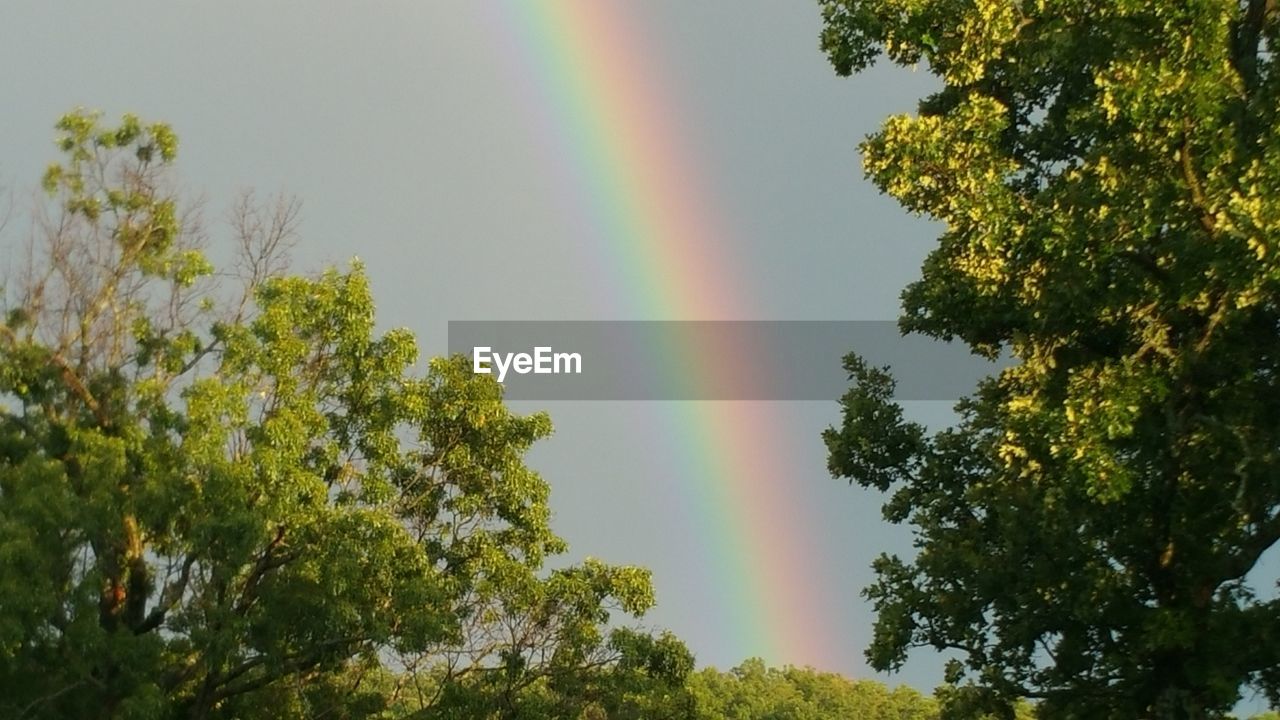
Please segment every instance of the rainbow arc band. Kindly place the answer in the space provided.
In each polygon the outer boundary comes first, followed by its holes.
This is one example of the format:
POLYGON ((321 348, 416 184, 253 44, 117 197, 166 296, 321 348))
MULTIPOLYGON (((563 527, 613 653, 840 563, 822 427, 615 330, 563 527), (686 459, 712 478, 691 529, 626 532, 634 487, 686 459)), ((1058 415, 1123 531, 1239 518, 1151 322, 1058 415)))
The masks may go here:
MULTIPOLYGON (((558 186, 565 210, 597 241, 584 249, 599 268, 600 298, 628 316, 654 320, 735 320, 762 316, 737 284, 730 234, 702 177, 699 157, 679 130, 689 111, 670 88, 671 79, 632 4, 618 0, 557 0, 495 3, 491 15, 498 52, 504 53, 514 91, 521 93, 540 141, 551 145, 548 172, 558 186)), ((673 444, 663 449, 686 489, 692 546, 707 570, 706 587, 720 613, 705 620, 717 626, 721 644, 739 659, 757 655, 771 662, 833 667, 839 625, 825 567, 842 559, 821 557, 814 540, 812 511, 800 507, 792 487, 814 479, 793 477, 797 455, 813 451, 788 441, 774 405, 752 403, 673 403, 665 411, 673 444)), ((682 350, 701 341, 696 337, 678 337, 669 348, 658 349, 674 379, 694 384, 726 368, 684 366, 683 357, 716 357, 714 347, 689 354, 682 350)), ((771 370, 742 362, 729 370, 746 384, 771 370)))

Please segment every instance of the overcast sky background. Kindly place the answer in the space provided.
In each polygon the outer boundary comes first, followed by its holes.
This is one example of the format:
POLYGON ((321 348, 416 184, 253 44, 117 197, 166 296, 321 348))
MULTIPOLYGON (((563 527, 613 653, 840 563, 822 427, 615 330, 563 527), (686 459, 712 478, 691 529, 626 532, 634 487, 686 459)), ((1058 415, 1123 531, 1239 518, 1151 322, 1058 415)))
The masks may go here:
MULTIPOLYGON (((214 220, 239 189, 291 193, 303 201, 302 243, 295 257, 298 270, 313 270, 358 256, 368 265, 383 327, 406 326, 417 333, 427 354, 443 352, 448 319, 625 319, 600 296, 579 247, 586 242, 550 197, 541 153, 489 13, 463 2, 151 2, 41 2, 8 2, 0 35, 0 94, 6 107, 0 185, 17 190, 34 187, 54 152, 52 123, 76 105, 170 122, 182 139, 177 173, 186 189, 205 196, 214 220)), ((896 316, 900 289, 914 278, 937 229, 907 215, 863 179, 855 145, 890 113, 908 111, 933 84, 926 74, 881 68, 854 79, 837 78, 818 49, 819 15, 815 2, 667 1, 627 4, 662 73, 657 79, 671 103, 669 119, 696 158, 743 276, 735 280, 767 314, 746 319, 889 319, 896 316)), ((551 484, 556 529, 570 541, 572 560, 589 555, 653 569, 660 605, 645 622, 673 630, 690 644, 700 662, 732 667, 750 650, 726 635, 688 544, 698 538, 697 520, 680 509, 681 483, 696 482, 654 455, 672 428, 670 403, 543 403, 558 429, 530 458, 551 484)), ((869 563, 880 550, 908 548, 907 534, 880 521, 878 498, 828 477, 819 432, 839 417, 832 403, 772 403, 792 434, 776 440, 793 464, 787 487, 813 521, 818 559, 829 572, 821 587, 834 656, 765 658, 869 677, 863 658, 873 616, 857 592, 870 581, 869 563)), ((941 680, 937 658, 922 657, 894 680, 930 689, 941 680)), ((908 408, 915 417, 936 424, 949 417, 945 403, 918 403, 908 408)))

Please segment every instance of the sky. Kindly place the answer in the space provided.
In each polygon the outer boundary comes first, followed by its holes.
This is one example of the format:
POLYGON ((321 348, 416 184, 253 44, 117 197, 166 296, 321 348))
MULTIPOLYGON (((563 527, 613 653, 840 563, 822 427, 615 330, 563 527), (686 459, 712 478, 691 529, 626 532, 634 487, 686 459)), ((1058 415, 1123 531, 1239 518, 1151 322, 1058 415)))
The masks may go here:
MULTIPOLYGON (((891 113, 908 112, 935 84, 926 73, 880 67, 850 80, 835 76, 817 46, 821 20, 816 3, 751 0, 561 2, 554 13, 528 3, 360 2, 16 2, 8 2, 0 39, 0 94, 7 106, 0 181, 21 202, 55 154, 52 123, 76 105, 171 123, 181 140, 177 177, 187 193, 204 198, 214 229, 237 191, 296 195, 304 208, 294 269, 312 271, 360 257, 370 275, 382 328, 406 327, 418 334, 425 356, 444 352, 448 320, 884 320, 896 317, 900 290, 913 279, 939 228, 907 214, 863 179, 856 145, 891 113), (610 221, 618 207, 631 207, 632 222, 610 221)), ((880 520, 880 497, 829 477, 820 432, 840 416, 834 399, 824 403, 543 402, 514 404, 520 411, 547 409, 557 428, 529 457, 551 485, 555 529, 570 542, 569 562, 589 556, 651 568, 660 604, 643 622, 682 636, 702 664, 730 667, 750 656, 873 678, 863 658, 874 616, 858 592, 872 579, 868 564, 882 551, 910 552, 910 533, 880 520)), ((891 680, 928 690, 940 681, 940 659, 923 653, 891 680)), ((909 416, 936 425, 950 417, 947 403, 908 403, 909 416)))

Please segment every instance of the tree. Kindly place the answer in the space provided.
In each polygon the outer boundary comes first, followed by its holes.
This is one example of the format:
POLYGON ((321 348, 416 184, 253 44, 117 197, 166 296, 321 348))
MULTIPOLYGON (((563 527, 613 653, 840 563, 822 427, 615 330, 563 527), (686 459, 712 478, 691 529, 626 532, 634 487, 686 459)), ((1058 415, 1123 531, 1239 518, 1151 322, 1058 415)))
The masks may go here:
POLYGON ((198 245, 205 233, 166 181, 178 144, 170 128, 126 116, 118 128, 103 127, 95 114, 76 111, 58 123, 64 160, 49 167, 43 183, 52 203, 36 216, 26 260, 4 290, 7 307, 0 335, 0 716, 138 718, 449 716, 451 701, 468 700, 471 717, 522 718, 530 687, 641 676, 679 684, 691 659, 678 641, 607 626, 613 614, 641 615, 654 601, 647 571, 593 561, 548 573, 543 562, 567 548, 549 529, 548 484, 522 462, 525 449, 552 430, 546 415, 515 416, 503 405, 500 385, 470 372, 462 358, 432 360, 425 374, 415 373, 416 342, 404 329, 375 335, 372 293, 360 268, 310 277, 284 275, 298 205, 240 203, 232 224, 240 252, 230 271, 219 277, 198 245))
POLYGON ((909 688, 901 687, 891 690, 879 682, 868 680, 852 680, 836 674, 821 672, 808 668, 767 668, 761 659, 752 658, 726 673, 708 667, 693 675, 688 685, 698 702, 696 718, 708 720, 824 720, 838 718, 857 718, 861 720, 932 720, 938 716, 937 702, 909 688))
POLYGON ((1280 601, 1267 588, 1276 578, 1249 574, 1280 537, 1280 72, 1280 13, 1273 0, 1158 2, 951 0, 823 0, 822 48, 841 75, 861 70, 883 55, 899 65, 924 64, 942 83, 913 116, 893 116, 862 148, 869 178, 909 210, 943 222, 945 229, 904 299, 903 330, 962 341, 988 357, 1008 350, 1014 363, 960 404, 958 425, 930 435, 891 404, 892 376, 851 356, 846 365, 855 385, 843 399, 844 422, 825 433, 833 474, 893 494, 884 509, 888 520, 914 525, 918 555, 877 559, 877 580, 866 592, 879 614, 869 658, 877 669, 899 668, 911 647, 929 646, 955 654, 948 678, 960 684, 944 700, 950 714, 1000 710, 1014 697, 1038 698, 1044 718, 1200 718, 1221 716, 1249 685, 1280 701, 1280 601))

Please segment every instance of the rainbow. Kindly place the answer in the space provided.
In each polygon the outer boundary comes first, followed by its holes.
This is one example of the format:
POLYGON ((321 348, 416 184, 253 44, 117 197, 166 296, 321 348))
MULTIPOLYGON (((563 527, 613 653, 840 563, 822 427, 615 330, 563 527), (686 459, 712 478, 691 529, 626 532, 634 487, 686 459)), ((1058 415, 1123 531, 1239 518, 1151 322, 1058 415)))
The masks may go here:
MULTIPOLYGON (((733 280, 740 277, 726 227, 700 174, 695 150, 685 145, 677 124, 680 109, 662 85, 652 46, 642 40, 642 24, 627 14, 627 4, 584 0, 493 4, 490 16, 498 52, 506 54, 513 82, 542 142, 553 144, 556 161, 547 169, 565 207, 597 242, 585 248, 599 268, 599 292, 643 320, 743 320, 763 317, 733 280)), ((713 619, 719 648, 730 648, 737 660, 756 655, 773 664, 831 666, 835 659, 830 609, 825 607, 823 574, 804 515, 787 489, 789 463, 777 405, 739 402, 665 403, 660 409, 676 440, 667 450, 672 471, 680 474, 702 563, 708 570, 706 591, 721 611, 713 619)), ((674 381, 691 382, 723 369, 709 366, 717 351, 695 336, 660 351, 674 381)), ((769 369, 738 362, 736 382, 748 383, 769 369)))

